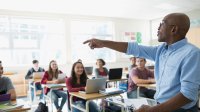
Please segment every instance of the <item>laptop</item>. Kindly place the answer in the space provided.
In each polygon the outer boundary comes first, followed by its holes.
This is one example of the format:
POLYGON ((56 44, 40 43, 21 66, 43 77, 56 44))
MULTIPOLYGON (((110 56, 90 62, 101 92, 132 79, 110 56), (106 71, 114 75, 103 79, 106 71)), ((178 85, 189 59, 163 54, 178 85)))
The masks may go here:
POLYGON ((11 94, 1 94, 0 97, 0 105, 2 103, 6 103, 10 101, 11 97, 11 94))
POLYGON ((109 73, 108 77, 109 75, 109 80, 117 79, 121 79, 122 77, 122 70, 124 69, 120 68, 111 68, 113 69, 109 69, 109 73))
POLYGON ((61 80, 66 78, 66 74, 62 73, 60 74, 58 74, 58 80, 61 80))
POLYGON ((98 93, 100 89, 101 90, 104 90, 106 86, 106 79, 104 78, 98 78, 94 79, 87 79, 86 86, 86 87, 85 91, 80 91, 78 92, 88 94, 93 93, 98 93))
POLYGON ((34 81, 36 79, 42 79, 44 74, 44 72, 33 72, 33 77, 34 81))
POLYGON ((93 67, 92 66, 90 67, 84 67, 85 69, 86 74, 88 75, 92 75, 93 71, 93 67))

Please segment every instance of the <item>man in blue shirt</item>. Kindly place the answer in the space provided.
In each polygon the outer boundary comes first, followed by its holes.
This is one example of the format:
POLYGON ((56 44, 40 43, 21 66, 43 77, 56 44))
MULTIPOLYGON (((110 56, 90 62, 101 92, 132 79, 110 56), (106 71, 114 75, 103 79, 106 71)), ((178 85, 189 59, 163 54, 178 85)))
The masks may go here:
POLYGON ((190 25, 190 21, 188 16, 182 13, 171 13, 164 17, 158 29, 158 34, 157 34, 159 42, 164 42, 163 44, 154 47, 150 46, 143 46, 136 43, 118 42, 110 41, 106 40, 92 39, 85 41, 84 44, 87 42, 91 49, 98 48, 106 47, 115 50, 129 54, 133 54, 135 56, 150 59, 155 61, 155 69, 156 89, 156 93, 154 97, 159 105, 151 107, 144 105, 137 110, 137 112, 194 112, 198 112, 197 104, 198 98, 198 92, 200 84, 200 49, 189 43, 185 37, 189 29, 190 25))

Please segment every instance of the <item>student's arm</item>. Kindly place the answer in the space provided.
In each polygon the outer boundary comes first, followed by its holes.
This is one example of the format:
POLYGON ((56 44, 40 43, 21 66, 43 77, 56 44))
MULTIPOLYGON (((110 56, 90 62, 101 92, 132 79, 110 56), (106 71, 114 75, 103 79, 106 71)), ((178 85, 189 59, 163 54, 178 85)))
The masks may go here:
POLYGON ((178 109, 186 104, 190 103, 192 101, 190 100, 183 95, 182 93, 178 93, 178 94, 167 101, 158 105, 151 107, 147 106, 143 106, 135 112, 171 112, 177 109, 178 109))
POLYGON ((11 94, 11 100, 15 100, 16 98, 16 92, 12 82, 9 78, 5 79, 7 80, 6 83, 6 87, 8 91, 7 90, 7 94, 11 94))
POLYGON ((7 94, 11 94, 11 100, 16 100, 16 93, 15 89, 12 89, 8 90, 7 94))
POLYGON ((154 80, 150 79, 141 79, 138 77, 139 75, 136 69, 133 69, 130 71, 130 75, 129 75, 135 84, 147 84, 154 83, 154 80))
POLYGON ((32 76, 32 69, 30 69, 29 71, 28 69, 27 75, 26 73, 25 79, 31 79, 32 78, 31 74, 32 76))
POLYGON ((78 87, 76 88, 72 87, 71 78, 67 78, 66 81, 66 86, 68 91, 71 92, 77 92, 83 90, 85 90, 85 87, 78 87))
POLYGON ((106 40, 92 39, 88 40, 87 39, 84 43, 84 44, 88 43, 89 47, 92 49, 97 48, 101 48, 105 47, 121 52, 126 53, 128 45, 128 43, 126 42, 118 42, 106 40))
POLYGON ((58 82, 58 80, 56 80, 48 81, 48 72, 45 72, 43 77, 41 81, 41 84, 57 84, 58 82))
POLYGON ((138 76, 132 76, 131 78, 135 84, 146 84, 155 83, 155 80, 153 79, 139 79, 138 76))

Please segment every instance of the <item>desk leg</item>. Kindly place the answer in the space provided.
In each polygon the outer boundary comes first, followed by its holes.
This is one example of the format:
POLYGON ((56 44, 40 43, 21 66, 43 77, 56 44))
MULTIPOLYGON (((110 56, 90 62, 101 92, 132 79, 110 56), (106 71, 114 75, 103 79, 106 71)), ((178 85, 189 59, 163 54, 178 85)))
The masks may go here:
POLYGON ((139 98, 140 91, 140 87, 138 87, 137 90, 137 98, 139 98))
POLYGON ((50 101, 52 109, 52 112, 53 112, 53 106, 52 102, 53 104, 52 97, 52 88, 50 91, 50 101))
POLYGON ((86 112, 89 112, 89 104, 90 100, 87 100, 86 103, 86 112))
POLYGON ((71 94, 70 98, 70 102, 71 112, 73 112, 73 107, 72 106, 73 100, 73 96, 71 94))

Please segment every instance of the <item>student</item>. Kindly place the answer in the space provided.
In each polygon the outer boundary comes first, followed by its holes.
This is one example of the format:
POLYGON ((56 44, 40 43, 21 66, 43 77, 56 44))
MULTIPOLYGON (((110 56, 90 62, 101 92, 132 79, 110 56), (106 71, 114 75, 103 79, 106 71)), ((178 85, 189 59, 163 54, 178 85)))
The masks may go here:
MULTIPOLYGON (((25 79, 32 79, 33 77, 33 73, 36 72, 44 72, 45 70, 43 68, 39 67, 39 61, 38 60, 34 60, 32 61, 33 67, 29 69, 25 77, 25 79)), ((35 84, 36 92, 38 90, 42 90, 42 88, 40 82, 36 83, 35 84)), ((31 88, 31 99, 33 102, 34 98, 34 90, 35 89, 31 88)), ((43 97, 43 90, 40 95, 40 101, 43 97)), ((32 84, 33 86, 33 83, 32 84)))
POLYGON ((3 73, 3 67, 4 66, 0 65, 0 95, 5 94, 11 94, 11 100, 16 100, 16 92, 12 82, 10 79, 10 78, 3 76, 2 77, 3 73))
POLYGON ((130 72, 132 68, 136 67, 136 57, 131 57, 130 59, 131 65, 129 66, 129 70, 130 72))
POLYGON ((181 13, 171 13, 164 17, 158 28, 158 41, 163 43, 158 46, 147 46, 139 45, 134 42, 117 42, 105 40, 93 39, 88 40, 83 43, 89 43, 90 49, 106 47, 121 52, 140 57, 143 57, 155 61, 155 69, 156 89, 156 93, 154 97, 159 104, 152 107, 145 105, 136 111, 139 112, 187 112, 189 111, 194 112, 198 111, 197 103, 198 99, 198 95, 200 84, 200 79, 199 75, 200 71, 200 49, 193 45, 189 43, 185 37, 190 27, 190 21, 189 17, 185 14, 181 13))
MULTIPOLYGON (((83 64, 80 62, 75 62, 72 67, 71 74, 71 76, 70 77, 66 79, 66 85, 69 93, 72 92, 79 92, 81 90, 85 90, 86 83, 87 79, 88 79, 86 74, 84 68, 83 64)), ((90 101, 89 106, 89 112, 97 112, 99 111, 97 106, 94 102, 90 101)), ((81 105, 79 106, 85 107, 86 101, 82 99, 76 98, 76 97, 73 99, 76 105, 81 105)), ((73 110, 72 108, 73 112, 80 112, 80 110, 73 108, 73 110)), ((69 100, 69 97, 68 98, 69 100)))
POLYGON ((105 61, 102 59, 97 59, 96 66, 97 64, 97 68, 95 68, 95 77, 98 78, 107 78, 108 74, 108 69, 106 67, 102 67, 106 64, 105 61))
MULTIPOLYGON (((64 83, 65 81, 65 79, 61 80, 58 80, 58 75, 62 73, 63 72, 59 70, 57 64, 55 60, 52 60, 51 62, 50 60, 49 67, 48 71, 45 71, 45 73, 41 81, 41 84, 53 84, 64 83)), ((67 99, 67 93, 66 93, 61 89, 55 89, 53 90, 52 91, 52 101, 54 101, 54 104, 57 110, 57 112, 61 112, 64 105, 67 99), (59 106, 58 102, 58 98, 62 98, 61 104, 59 106)), ((51 95, 49 91, 51 90, 49 88, 45 88, 45 94, 47 94, 50 98, 50 94, 51 95)))
MULTIPOLYGON (((137 84, 146 84, 155 83, 154 76, 153 72, 146 68, 145 69, 146 59, 144 58, 136 58, 136 63, 137 67, 134 68, 130 71, 129 75, 128 84, 128 88, 127 97, 130 98, 137 98, 137 84)), ((140 92, 140 96, 149 98, 153 99, 154 93, 155 95, 155 90, 145 88, 141 88, 139 94, 140 92)))

